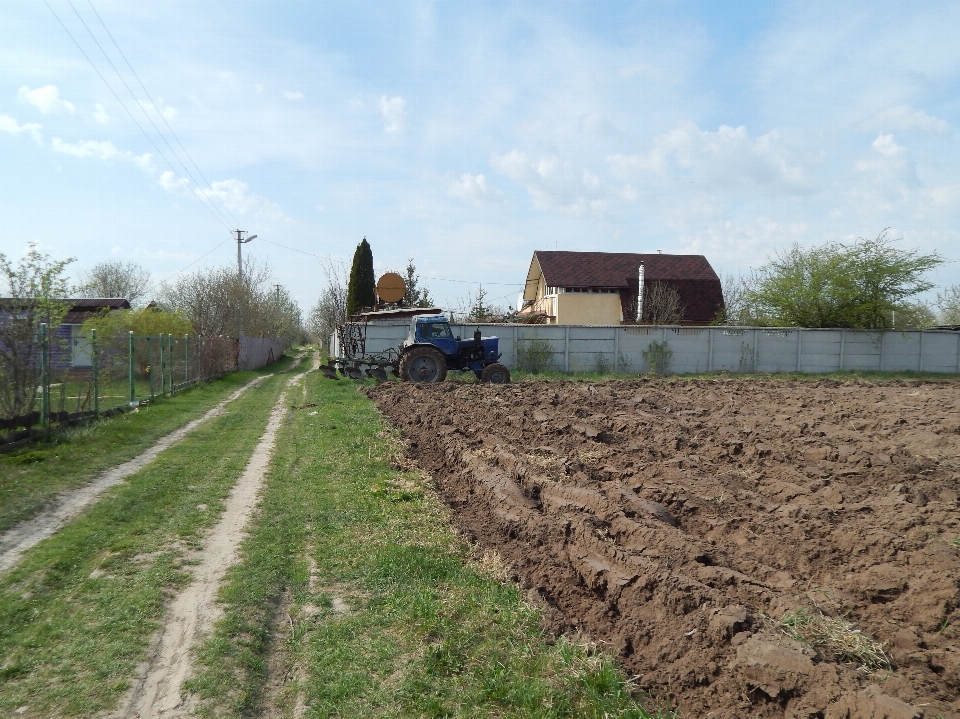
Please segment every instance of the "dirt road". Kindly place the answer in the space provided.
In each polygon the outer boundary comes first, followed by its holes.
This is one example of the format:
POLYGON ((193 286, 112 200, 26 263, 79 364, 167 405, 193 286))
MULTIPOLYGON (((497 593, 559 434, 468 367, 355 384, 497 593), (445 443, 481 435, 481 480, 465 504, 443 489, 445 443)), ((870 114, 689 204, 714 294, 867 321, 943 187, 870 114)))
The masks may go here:
POLYGON ((155 637, 150 658, 120 710, 113 715, 126 719, 184 717, 192 715, 189 698, 181 688, 192 671, 192 652, 198 641, 210 631, 220 614, 216 596, 226 570, 236 562, 239 546, 268 469, 277 432, 287 412, 287 398, 293 384, 303 381, 304 374, 300 373, 290 378, 285 389, 272 409, 267 426, 242 474, 228 496, 220 520, 210 533, 206 544, 198 557, 191 584, 173 600, 155 637))
POLYGON ((54 506, 33 518, 12 527, 0 536, 0 574, 18 562, 25 552, 42 540, 52 535, 92 504, 109 488, 119 484, 154 460, 161 452, 176 444, 206 421, 220 414, 228 404, 240 397, 246 390, 257 385, 271 375, 256 378, 234 392, 200 417, 187 423, 158 440, 155 444, 138 456, 100 475, 84 486, 64 493, 54 506))
POLYGON ((674 379, 598 383, 523 383, 506 386, 386 384, 368 391, 386 417, 406 433, 411 455, 432 473, 458 527, 480 544, 498 552, 544 610, 553 631, 583 633, 615 650, 641 690, 669 697, 689 717, 960 717, 960 504, 960 383, 857 383, 674 379), (784 617, 804 631, 808 644, 787 637, 784 617), (816 626, 832 628, 825 636, 814 636, 816 626), (865 668, 850 659, 858 651, 865 668))

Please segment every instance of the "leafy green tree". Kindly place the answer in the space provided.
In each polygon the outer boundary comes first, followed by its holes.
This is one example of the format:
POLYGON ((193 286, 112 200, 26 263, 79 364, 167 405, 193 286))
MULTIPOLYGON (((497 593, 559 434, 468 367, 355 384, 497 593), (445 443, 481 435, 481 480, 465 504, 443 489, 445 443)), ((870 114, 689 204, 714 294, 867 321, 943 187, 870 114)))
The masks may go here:
POLYGON ((413 258, 409 258, 404 279, 406 287, 406 294, 402 301, 402 306, 411 307, 432 307, 434 302, 429 293, 428 289, 420 286, 420 279, 417 273, 413 258))
POLYGON ((945 261, 936 254, 921 255, 915 250, 901 250, 895 247, 884 231, 874 240, 861 239, 850 245, 831 243, 807 249, 795 244, 756 272, 752 286, 747 293, 747 302, 755 311, 758 324, 812 327, 842 327, 872 329, 890 329, 893 325, 895 312, 915 312, 916 305, 907 299, 934 287, 923 275, 945 261))
POLYGON ((146 307, 141 309, 119 310, 98 313, 95 317, 88 319, 84 324, 84 330, 96 329, 99 338, 104 341, 109 337, 120 336, 124 339, 130 330, 136 335, 144 336, 149 335, 171 334, 178 338, 186 334, 194 334, 194 328, 184 312, 178 309, 166 310, 156 307, 146 307))
POLYGON ((365 236, 355 252, 351 269, 347 295, 347 316, 352 315, 366 307, 372 307, 377 304, 376 283, 374 272, 372 252, 365 236))
POLYGON ((937 298, 936 305, 939 311, 937 321, 943 325, 960 325, 960 285, 954 285, 945 289, 944 293, 938 293, 937 298))
POLYGON ((6 286, 6 296, 0 299, 0 412, 9 417, 18 416, 32 412, 41 380, 40 369, 41 344, 39 334, 39 323, 47 323, 50 337, 70 308, 65 301, 69 286, 63 270, 75 259, 54 260, 48 255, 39 252, 34 243, 30 243, 26 254, 15 267, 5 254, 0 253, 0 277, 6 286))

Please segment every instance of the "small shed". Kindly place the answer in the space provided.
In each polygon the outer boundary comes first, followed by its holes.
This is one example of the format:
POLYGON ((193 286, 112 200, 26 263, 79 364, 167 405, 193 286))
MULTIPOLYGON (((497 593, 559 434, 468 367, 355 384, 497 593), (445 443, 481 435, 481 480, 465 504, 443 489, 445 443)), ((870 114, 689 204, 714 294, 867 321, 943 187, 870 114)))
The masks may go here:
MULTIPOLYGON (((86 320, 96 316, 100 312, 131 308, 129 301, 122 298, 70 298, 61 301, 70 307, 61 323, 50 332, 50 357, 51 367, 65 369, 75 368, 80 369, 91 367, 92 362, 90 340, 83 333, 82 326, 86 320)), ((0 298, 0 313, 7 312, 17 313, 30 307, 29 300, 10 298, 0 298)))

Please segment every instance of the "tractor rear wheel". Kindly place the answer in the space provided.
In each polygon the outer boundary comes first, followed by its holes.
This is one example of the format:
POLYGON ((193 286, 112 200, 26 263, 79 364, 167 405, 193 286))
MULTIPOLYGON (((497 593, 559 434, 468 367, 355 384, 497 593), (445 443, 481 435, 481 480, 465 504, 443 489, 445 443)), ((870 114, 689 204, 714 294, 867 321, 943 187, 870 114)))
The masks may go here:
POLYGON ((510 373, 507 367, 499 363, 493 363, 484 368, 481 379, 483 383, 505 384, 510 382, 510 373))
POLYGON ((427 345, 413 346, 402 355, 400 362, 400 374, 401 380, 422 383, 432 383, 441 382, 446 378, 447 368, 443 355, 434 347, 427 345))

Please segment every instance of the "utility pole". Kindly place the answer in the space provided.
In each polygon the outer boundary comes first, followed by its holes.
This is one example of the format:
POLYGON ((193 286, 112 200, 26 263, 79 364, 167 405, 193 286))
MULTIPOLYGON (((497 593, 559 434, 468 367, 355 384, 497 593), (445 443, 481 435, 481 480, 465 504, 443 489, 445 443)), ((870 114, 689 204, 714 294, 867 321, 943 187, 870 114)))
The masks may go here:
POLYGON ((253 235, 245 239, 243 238, 244 230, 237 229, 234 231, 237 235, 237 245, 238 278, 241 284, 243 280, 242 264, 241 249, 241 245, 249 242, 257 238, 257 235, 253 235))
POLYGON ((281 284, 275 284, 276 294, 276 302, 279 307, 280 304, 280 298, 281 284))
POLYGON ((258 236, 252 235, 245 239, 243 238, 244 230, 236 229, 237 239, 238 282, 239 280, 238 289, 238 336, 242 338, 243 332, 243 318, 244 308, 241 299, 243 291, 243 275, 242 268, 241 245, 250 242, 258 236))

